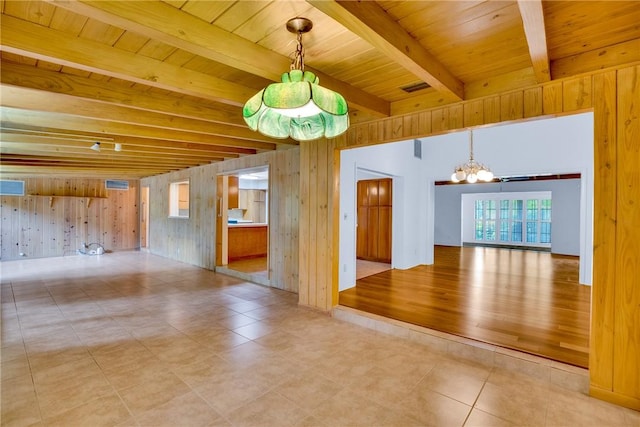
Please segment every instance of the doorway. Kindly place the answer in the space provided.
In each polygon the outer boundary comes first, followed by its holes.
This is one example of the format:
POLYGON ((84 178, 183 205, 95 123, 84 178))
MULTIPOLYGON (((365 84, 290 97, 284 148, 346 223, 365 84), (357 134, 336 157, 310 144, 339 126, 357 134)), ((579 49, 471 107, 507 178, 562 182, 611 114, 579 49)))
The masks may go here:
POLYGON ((234 276, 269 286, 269 170, 267 165, 262 167, 238 170, 217 176, 217 192, 218 196, 216 220, 216 270, 234 276))
POLYGON ((383 178, 381 179, 373 179, 361 180, 357 182, 357 194, 356 255, 356 279, 373 275, 391 268, 392 217, 392 178, 383 178))

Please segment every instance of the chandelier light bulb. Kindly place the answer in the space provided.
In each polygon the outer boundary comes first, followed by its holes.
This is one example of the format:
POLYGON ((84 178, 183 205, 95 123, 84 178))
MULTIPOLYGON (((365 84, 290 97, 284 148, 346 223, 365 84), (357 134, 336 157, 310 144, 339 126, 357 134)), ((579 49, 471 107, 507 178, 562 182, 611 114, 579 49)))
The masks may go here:
POLYGON ((467 180, 468 183, 476 183, 478 180, 478 176, 474 173, 472 173, 468 175, 466 180, 467 180))
POLYGON ((455 171, 451 176, 451 181, 455 183, 457 183, 461 181, 457 178, 457 174, 455 171))

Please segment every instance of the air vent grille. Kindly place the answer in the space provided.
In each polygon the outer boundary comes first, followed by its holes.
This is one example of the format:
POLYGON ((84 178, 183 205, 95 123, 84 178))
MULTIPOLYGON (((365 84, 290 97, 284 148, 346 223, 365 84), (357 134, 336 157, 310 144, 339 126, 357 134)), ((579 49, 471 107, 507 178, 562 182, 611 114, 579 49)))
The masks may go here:
POLYGON ((419 82, 417 83, 406 86, 400 88, 407 93, 412 93, 421 90, 426 89, 431 87, 428 83, 424 82, 419 82))
POLYGON ((105 184, 106 189, 117 190, 128 190, 129 188, 129 182, 124 180, 107 180, 106 179, 105 184))
POLYGON ((5 180, 0 180, 0 195, 24 196, 25 192, 25 181, 5 180))
POLYGON ((420 159, 422 159, 422 145, 420 140, 418 139, 414 139, 414 157, 420 159))

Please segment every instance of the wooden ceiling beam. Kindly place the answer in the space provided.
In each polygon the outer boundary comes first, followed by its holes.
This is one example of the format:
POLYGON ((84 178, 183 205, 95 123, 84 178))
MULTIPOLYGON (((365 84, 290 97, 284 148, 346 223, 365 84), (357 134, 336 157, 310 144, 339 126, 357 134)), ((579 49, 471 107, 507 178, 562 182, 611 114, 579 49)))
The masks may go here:
POLYGON ((87 39, 76 37, 66 33, 2 14, 1 19, 2 30, 1 49, 8 52, 102 74, 159 88, 191 95, 237 106, 243 106, 246 101, 256 93, 256 89, 244 86, 209 75, 193 71, 87 39))
MULTIPOLYGON (((69 150, 87 150, 93 145, 94 141, 86 141, 68 140, 57 138, 49 138, 38 135, 22 135, 3 132, 0 136, 0 147, 6 147, 10 144, 19 144, 23 146, 28 146, 35 150, 56 150, 60 151, 69 150)), ((240 157, 240 154, 230 153, 225 153, 210 149, 204 149, 198 150, 152 145, 143 146, 130 144, 122 144, 122 152, 135 153, 139 156, 164 156, 174 158, 194 158, 213 157, 227 159, 234 159, 240 157)), ((115 142, 103 142, 100 143, 101 147, 107 150, 113 150, 115 142)))
POLYGON ((206 105, 189 98, 145 92, 135 88, 129 88, 103 81, 51 71, 36 67, 12 63, 4 61, 2 65, 2 73, 0 73, 0 82, 4 84, 58 93, 115 105, 124 106, 140 110, 169 114, 175 116, 241 126, 247 126, 242 117, 242 111, 240 107, 219 103, 212 105, 206 105))
POLYGON ((8 156, 3 156, 3 168, 6 166, 52 166, 78 168, 76 167, 105 169, 112 168, 122 169, 129 168, 134 168, 138 170, 162 170, 165 172, 181 169, 185 167, 178 165, 137 165, 132 162, 122 162, 109 160, 90 162, 85 160, 79 161, 71 161, 42 157, 30 157, 25 155, 15 158, 8 156))
POLYGON ((85 146, 99 140, 102 143, 111 144, 120 143, 141 152, 152 152, 156 150, 160 150, 177 155, 206 155, 213 154, 227 158, 236 158, 242 155, 249 155, 256 154, 258 150, 252 149, 238 148, 185 142, 169 141, 121 136, 116 136, 112 138, 100 139, 91 138, 90 135, 69 133, 67 137, 64 133, 50 132, 46 129, 31 127, 27 129, 18 130, 7 127, 0 127, 0 141, 62 146, 80 144, 77 146, 85 146))
POLYGON ((106 121, 199 133, 230 137, 231 138, 254 139, 284 143, 298 144, 296 140, 290 139, 276 140, 266 137, 244 126, 240 127, 191 119, 153 112, 136 110, 126 107, 101 103, 73 96, 3 84, 0 88, 0 94, 3 106, 29 110, 66 114, 106 121))
POLYGON ((234 147, 247 148, 262 150, 272 150, 276 149, 276 144, 266 142, 227 138, 221 136, 201 134, 164 129, 91 119, 64 114, 25 110, 6 107, 0 107, 0 114, 3 127, 14 128, 29 126, 83 132, 91 132, 108 136, 114 135, 129 136, 170 141, 178 141, 234 147))
MULTIPOLYGON (((6 142, 4 141, 0 143, 0 152, 9 154, 32 153, 45 153, 51 156, 65 156, 84 157, 91 159, 96 157, 96 152, 91 150, 88 144, 67 146, 36 144, 32 144, 21 142, 6 142)), ((225 158, 214 154, 194 156, 184 156, 164 151, 139 151, 131 148, 134 147, 125 147, 119 152, 115 152, 112 147, 102 147, 101 155, 113 155, 119 158, 130 159, 135 159, 140 162, 155 161, 165 161, 169 160, 181 163, 197 163, 205 161, 218 161, 225 160, 225 158)))
MULTIPOLYGON (((288 71, 291 62, 289 58, 220 28, 163 2, 101 1, 97 2, 75 1, 73 2, 52 0, 54 5, 117 27, 125 29, 200 56, 270 80, 279 82, 283 73, 288 71)), ((378 116, 388 116, 390 108, 389 103, 342 81, 333 78, 307 66, 306 69, 317 74, 323 86, 341 93, 351 105, 357 108, 374 113, 378 116)))
POLYGON ((41 161, 56 162, 59 164, 75 163, 90 164, 115 164, 135 168, 142 167, 146 168, 150 167, 157 168, 182 168, 193 167, 214 162, 220 161, 220 159, 193 161, 173 161, 169 159, 159 160, 154 160, 148 159, 143 162, 138 158, 133 158, 111 154, 95 153, 93 158, 83 155, 57 155, 49 153, 37 153, 27 152, 15 153, 10 149, 0 148, 3 158, 3 164, 19 164, 22 162, 41 161))
POLYGON ((464 99, 464 84, 456 77, 403 28, 388 15, 375 1, 342 1, 308 0, 306 1, 344 26, 350 31, 368 41, 372 46, 439 91, 455 96, 459 100, 464 99))
POLYGON ((146 177, 165 173, 166 171, 162 169, 146 169, 142 171, 137 171, 125 168, 108 168, 104 169, 94 166, 83 167, 77 166, 64 168, 47 166, 21 165, 3 165, 1 174, 2 178, 16 178, 37 176, 52 177, 75 177, 88 178, 86 177, 105 179, 140 179, 146 177))
POLYGON ((547 46, 545 25, 544 20, 544 14, 541 0, 518 0, 518 5, 522 19, 532 64, 536 78, 538 84, 551 81, 550 64, 547 46))

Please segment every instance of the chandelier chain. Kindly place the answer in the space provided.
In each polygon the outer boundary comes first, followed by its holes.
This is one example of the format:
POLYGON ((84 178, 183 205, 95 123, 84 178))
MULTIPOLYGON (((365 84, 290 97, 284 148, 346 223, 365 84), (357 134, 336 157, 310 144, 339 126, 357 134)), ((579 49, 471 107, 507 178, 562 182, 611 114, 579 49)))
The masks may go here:
POLYGON ((297 32, 297 45, 296 50, 293 54, 292 62, 290 66, 290 70, 299 70, 304 71, 304 48, 302 42, 302 32, 297 32))

